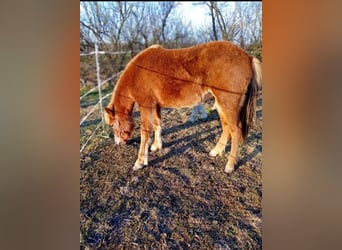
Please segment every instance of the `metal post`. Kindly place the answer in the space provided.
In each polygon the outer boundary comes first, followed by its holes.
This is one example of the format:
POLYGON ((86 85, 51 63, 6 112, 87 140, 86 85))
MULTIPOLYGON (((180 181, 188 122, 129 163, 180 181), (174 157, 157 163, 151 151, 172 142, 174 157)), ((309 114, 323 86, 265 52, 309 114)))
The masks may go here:
POLYGON ((99 98, 100 108, 101 118, 102 128, 104 132, 104 121, 103 108, 102 101, 101 86, 100 73, 100 69, 98 57, 98 46, 99 45, 95 44, 95 48, 96 64, 97 74, 98 90, 99 98))

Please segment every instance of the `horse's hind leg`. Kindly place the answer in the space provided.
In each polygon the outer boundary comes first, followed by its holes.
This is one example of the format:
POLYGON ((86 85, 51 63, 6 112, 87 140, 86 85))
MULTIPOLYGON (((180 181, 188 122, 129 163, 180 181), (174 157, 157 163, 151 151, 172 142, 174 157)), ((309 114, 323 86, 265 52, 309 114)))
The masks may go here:
POLYGON ((224 105, 226 102, 215 103, 220 117, 223 132, 219 140, 214 149, 210 152, 210 156, 215 156, 223 153, 228 140, 230 134, 231 138, 231 149, 228 157, 228 161, 225 167, 225 172, 228 173, 232 172, 236 163, 237 163, 239 142, 241 138, 242 134, 242 130, 239 126, 239 112, 237 112, 239 109, 239 101, 233 102, 231 98, 230 107, 224 105))
POLYGON ((224 153, 226 145, 228 141, 230 134, 227 120, 223 112, 221 112, 221 107, 219 107, 219 111, 218 113, 220 117, 222 129, 222 133, 221 136, 216 145, 210 152, 209 155, 212 157, 214 157, 218 155, 222 155, 224 153))
POLYGON ((234 170, 234 166, 236 165, 238 158, 239 143, 242 135, 242 131, 235 121, 233 122, 235 123, 230 123, 229 126, 229 128, 231 136, 231 149, 228 157, 228 161, 225 167, 225 172, 228 173, 232 172, 234 170))
POLYGON ((162 131, 161 124, 161 109, 159 105, 157 105, 156 108, 153 109, 153 123, 154 137, 154 141, 152 145, 151 146, 151 151, 156 151, 162 149, 162 142, 161 135, 162 131))

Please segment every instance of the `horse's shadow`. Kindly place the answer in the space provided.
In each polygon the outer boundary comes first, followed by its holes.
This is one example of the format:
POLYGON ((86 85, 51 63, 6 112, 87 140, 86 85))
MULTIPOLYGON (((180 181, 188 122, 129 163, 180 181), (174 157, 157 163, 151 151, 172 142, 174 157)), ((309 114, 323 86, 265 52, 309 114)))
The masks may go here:
MULTIPOLYGON (((165 149, 170 148, 174 145, 176 145, 182 142, 188 142, 183 146, 181 147, 176 150, 170 150, 169 152, 162 156, 152 160, 148 163, 152 165, 160 163, 179 154, 183 154, 185 152, 189 149, 193 147, 193 144, 198 144, 196 145, 202 148, 201 143, 208 140, 215 140, 216 136, 217 135, 211 131, 213 130, 220 127, 221 126, 216 126, 202 132, 202 134, 204 134, 208 133, 209 134, 205 137, 199 140, 193 140, 198 137, 198 133, 197 133, 187 136, 171 141, 169 141, 163 144, 164 148, 165 149)), ((174 130, 169 130, 172 131, 179 131, 176 129, 174 130)), ((206 150, 203 147, 202 150, 206 150)))
MULTIPOLYGON (((262 152, 262 145, 256 145, 251 153, 246 154, 246 156, 238 160, 238 162, 236 165, 235 169, 237 169, 244 165, 252 159, 259 153, 262 152)), ((261 139, 261 132, 258 133, 254 135, 251 135, 249 136, 244 144, 245 145, 247 145, 255 140, 260 137, 261 139)))
MULTIPOLYGON (((188 121, 184 123, 174 126, 169 127, 162 130, 162 137, 166 135, 181 131, 182 130, 189 129, 193 128, 197 126, 197 127, 203 124, 213 122, 211 121, 216 121, 219 119, 218 115, 216 111, 211 111, 208 115, 206 119, 201 119, 196 122, 193 123, 188 121)), ((139 136, 132 138, 126 142, 128 145, 136 143, 140 143, 141 138, 139 136)), ((138 112, 134 112, 132 116, 132 117, 136 118, 140 116, 138 112)), ((187 139, 192 139, 198 136, 198 133, 192 134, 194 135, 188 136, 191 137, 187 139)), ((173 145, 175 143, 171 142, 166 142, 168 143, 163 144, 164 147, 168 145, 169 146, 173 145)), ((176 140, 176 142, 180 142, 184 140, 184 138, 181 138, 176 140)), ((138 121, 138 125, 135 129, 140 130, 140 124, 138 121)), ((211 128, 212 131, 215 128, 211 128)))
MULTIPOLYGON (((149 165, 156 165, 161 163, 177 155, 182 154, 186 152, 193 147, 197 147, 204 152, 209 150, 203 146, 203 142, 207 141, 211 141, 216 143, 217 138, 222 131, 221 124, 214 126, 210 126, 210 128, 201 131, 202 139, 197 139, 200 133, 198 132, 172 140, 166 141, 163 142, 163 148, 161 152, 155 152, 151 154, 153 155, 158 153, 159 157, 154 158, 149 161, 149 165), (175 145, 179 145, 183 143, 182 147, 178 147, 174 150, 170 149, 175 145), (218 128, 220 133, 215 132, 218 128), (166 151, 169 151, 165 154, 161 154, 166 151)), ((197 131, 200 129, 194 129, 195 127, 199 127, 204 124, 219 120, 218 112, 214 111, 210 111, 206 119, 200 120, 194 123, 188 122, 174 126, 166 128, 162 131, 162 137, 168 135, 178 133, 183 130, 192 129, 197 131)), ((262 151, 262 145, 257 145, 251 153, 249 153, 244 157, 239 160, 236 166, 236 169, 245 164, 253 158, 260 152, 262 151)), ((246 145, 252 142, 257 138, 261 137, 261 132, 255 134, 250 134, 245 142, 240 146, 246 145)), ((126 143, 129 145, 140 143, 140 135, 131 139, 126 143)), ((232 147, 229 141, 225 149, 225 152, 229 152, 232 147)), ((135 112, 133 117, 139 116, 139 112, 135 112)), ((263 114, 261 112, 256 114, 258 118, 263 114)), ((258 103, 259 106, 262 103, 258 103)), ((137 129, 141 129, 138 126, 137 129)))
MULTIPOLYGON (((193 127, 198 127, 203 124, 208 123, 219 120, 218 113, 215 111, 208 113, 206 119, 201 119, 196 122, 192 123, 193 122, 188 121, 182 124, 175 126, 170 127, 163 130, 162 134, 165 135, 169 134, 174 133, 182 129, 189 129, 193 127)), ((199 134, 197 133, 193 135, 195 136, 199 134)), ((213 129, 215 128, 210 128, 213 129)))

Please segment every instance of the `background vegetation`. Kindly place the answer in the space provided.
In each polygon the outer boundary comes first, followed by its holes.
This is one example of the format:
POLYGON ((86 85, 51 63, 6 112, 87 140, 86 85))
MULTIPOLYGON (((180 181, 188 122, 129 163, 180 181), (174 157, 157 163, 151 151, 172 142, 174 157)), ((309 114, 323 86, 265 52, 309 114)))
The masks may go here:
MULTIPOLYGON (((83 53, 93 51, 95 42, 99 44, 100 50, 115 52, 130 51, 126 54, 100 55, 101 73, 104 79, 121 70, 131 58, 143 49, 157 43, 167 48, 180 48, 215 40, 229 40, 239 45, 253 55, 262 60, 262 7, 261 2, 218 2, 214 1, 202 2, 191 2, 194 7, 202 6, 206 11, 206 15, 196 17, 200 20, 209 20, 201 25, 194 25, 188 17, 192 9, 184 9, 183 3, 179 2, 117 2, 80 2, 80 48, 83 53)), ((81 84, 83 88, 87 84, 96 84, 96 78, 95 61, 94 57, 81 57, 80 72, 81 84)))

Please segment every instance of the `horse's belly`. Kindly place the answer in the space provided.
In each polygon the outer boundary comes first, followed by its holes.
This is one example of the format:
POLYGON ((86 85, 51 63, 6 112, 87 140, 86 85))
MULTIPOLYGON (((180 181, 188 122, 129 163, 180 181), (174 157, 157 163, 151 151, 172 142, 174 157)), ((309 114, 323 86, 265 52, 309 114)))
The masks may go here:
POLYGON ((161 101, 160 104, 161 107, 170 108, 179 108, 192 107, 199 103, 200 101, 201 100, 195 101, 183 101, 175 100, 171 102, 165 102, 161 101))
POLYGON ((187 92, 189 93, 167 94, 169 95, 163 94, 161 95, 158 101, 160 105, 160 106, 165 107, 171 108, 175 108, 192 107, 197 104, 201 102, 202 98, 202 93, 198 92, 199 93, 193 92, 187 92))

